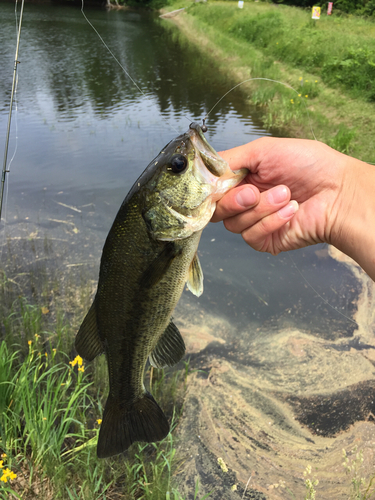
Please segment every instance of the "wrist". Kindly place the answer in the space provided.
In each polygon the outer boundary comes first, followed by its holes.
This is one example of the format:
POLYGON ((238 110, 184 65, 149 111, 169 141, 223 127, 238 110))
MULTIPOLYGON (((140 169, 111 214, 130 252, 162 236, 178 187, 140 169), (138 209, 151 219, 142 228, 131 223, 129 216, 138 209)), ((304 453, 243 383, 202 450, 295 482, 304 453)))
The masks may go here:
POLYGON ((336 215, 329 242, 337 248, 352 258, 375 280, 375 167, 350 157, 345 157, 343 177, 337 200, 336 215))

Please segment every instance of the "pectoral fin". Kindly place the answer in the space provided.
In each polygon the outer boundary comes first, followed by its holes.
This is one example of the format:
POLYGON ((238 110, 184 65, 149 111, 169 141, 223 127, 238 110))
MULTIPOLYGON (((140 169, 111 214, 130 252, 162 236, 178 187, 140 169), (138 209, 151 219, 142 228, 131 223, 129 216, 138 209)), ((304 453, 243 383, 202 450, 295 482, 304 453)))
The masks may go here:
POLYGON ((156 285, 165 275, 171 263, 176 256, 180 254, 181 250, 177 248, 174 242, 167 242, 164 247, 157 257, 152 261, 150 265, 147 269, 143 274, 140 281, 140 286, 142 287, 149 288, 156 285))
POLYGON ((150 354, 149 359, 151 365, 156 368, 162 368, 166 366, 172 366, 179 362, 185 353, 185 343, 178 329, 171 320, 163 335, 160 338, 152 353, 150 354))
POLYGON ((202 270, 197 254, 196 254, 193 259, 190 266, 189 271, 187 283, 188 288, 192 293, 198 297, 203 293, 203 274, 202 270))
POLYGON ((75 347, 79 355, 86 360, 91 361, 98 355, 104 352, 104 346, 99 335, 97 323, 95 301, 94 301, 89 311, 83 321, 76 337, 75 343, 75 347))

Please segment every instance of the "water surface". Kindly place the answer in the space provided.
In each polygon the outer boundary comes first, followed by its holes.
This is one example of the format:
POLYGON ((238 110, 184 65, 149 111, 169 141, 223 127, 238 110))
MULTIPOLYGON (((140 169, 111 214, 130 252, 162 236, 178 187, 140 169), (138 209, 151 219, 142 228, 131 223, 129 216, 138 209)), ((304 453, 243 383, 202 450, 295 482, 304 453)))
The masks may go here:
MULTIPOLYGON (((212 61, 187 42, 171 24, 152 13, 87 9, 86 14, 142 92, 132 82, 115 62, 76 7, 26 4, 21 37, 19 75, 9 152, 10 165, 4 221, 1 226, 3 246, 7 240, 22 263, 23 256, 20 241, 48 239, 53 250, 49 258, 62 272, 72 266, 80 266, 88 279, 96 280, 102 246, 117 210, 134 181, 167 142, 186 129, 192 120, 200 121, 225 92, 237 83, 220 74, 212 61)), ((372 379, 369 363, 351 377, 349 367, 363 365, 357 359, 360 343, 356 324, 346 318, 357 314, 357 300, 361 285, 349 267, 331 258, 326 247, 315 247, 275 257, 252 251, 239 237, 226 231, 221 224, 211 224, 204 232, 199 252, 205 278, 205 292, 199 300, 186 292, 177 308, 176 319, 189 341, 195 364, 214 371, 229 392, 242 380, 241 396, 248 415, 259 412, 250 428, 259 428, 259 436, 251 438, 260 444, 265 429, 260 429, 270 414, 277 415, 279 451, 269 445, 268 452, 274 459, 286 443, 293 450, 291 435, 314 440, 309 419, 303 421, 304 428, 288 427, 286 413, 296 411, 296 405, 310 407, 303 398, 317 397, 340 390, 346 385, 372 379), (262 395, 254 399, 245 387, 248 382, 262 395), (344 363, 343 358, 350 351, 356 361, 344 363), (336 385, 338 372, 343 382, 336 385), (230 378, 228 370, 238 374, 230 378)), ((207 120, 209 141, 218 150, 230 148, 270 134, 260 126, 240 89, 221 100, 207 120)), ((2 39, 0 86, 0 138, 5 138, 16 38, 13 4, 1 3, 0 8, 2 39)), ((256 465, 242 449, 232 461, 242 460, 240 470, 253 470, 256 465)), ((252 488, 274 496, 275 489, 269 489, 262 476, 252 488)), ((299 477, 289 462, 283 477, 299 477)), ((212 407, 202 395, 201 410, 212 411, 212 407)), ((361 339, 368 345, 372 337, 366 327, 361 339)), ((234 424, 226 413, 224 428, 233 430, 234 424)), ((201 379, 197 379, 195 389, 202 391, 201 379)), ((187 426, 187 436, 194 441, 191 428, 187 426)), ((311 446, 307 457, 313 456, 317 449, 311 446)), ((215 445, 208 441, 207 445, 214 454, 215 445)), ((336 431, 348 428, 346 420, 336 431)), ((239 472, 241 482, 248 480, 239 472)), ((212 394, 211 403, 219 404, 212 394)))

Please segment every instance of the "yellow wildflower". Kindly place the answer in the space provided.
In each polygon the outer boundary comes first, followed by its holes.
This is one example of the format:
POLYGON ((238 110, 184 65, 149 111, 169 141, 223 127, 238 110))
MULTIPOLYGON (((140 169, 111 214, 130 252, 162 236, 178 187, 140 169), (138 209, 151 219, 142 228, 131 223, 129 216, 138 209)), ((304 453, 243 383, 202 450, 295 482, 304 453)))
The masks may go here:
POLYGON ((45 352, 45 356, 48 357, 48 354, 49 353, 45 352))
POLYGON ((303 79, 303 77, 299 77, 299 81, 302 81, 303 79))
POLYGON ((78 367, 78 371, 83 372, 84 372, 85 368, 84 370, 84 366, 80 366, 82 367, 78 367))
POLYGON ((77 364, 80 366, 82 366, 83 360, 78 354, 73 361, 69 362, 73 367, 77 364))
POLYGON ((102 419, 97 419, 98 426, 99 425, 102 423, 102 419))
POLYGON ((30 339, 28 342, 28 345, 31 345, 32 343, 32 341, 30 339))
POLYGON ((7 456, 6 452, 5 454, 4 452, 2 455, 1 453, 1 458, 6 458, 7 456))
POLYGON ((0 468, 1 468, 5 467, 3 465, 3 460, 0 460, 0 468))
POLYGON ((37 339, 41 337, 37 334, 34 335, 36 339, 37 339))
POLYGON ((305 82, 308 82, 308 80, 305 80, 305 82))
POLYGON ((293 104, 294 104, 294 100, 292 99, 289 101, 293 104))
POLYGON ((57 349, 56 351, 56 348, 53 348, 53 352, 56 353, 57 349))
POLYGON ((308 95, 305 95, 305 98, 308 98, 308 95))
POLYGON ((301 94, 298 94, 298 97, 301 97, 301 94))
POLYGON ((3 473, 2 478, 1 476, 0 481, 2 481, 6 483, 8 481, 8 477, 11 480, 15 479, 18 476, 8 468, 4 470, 3 473))

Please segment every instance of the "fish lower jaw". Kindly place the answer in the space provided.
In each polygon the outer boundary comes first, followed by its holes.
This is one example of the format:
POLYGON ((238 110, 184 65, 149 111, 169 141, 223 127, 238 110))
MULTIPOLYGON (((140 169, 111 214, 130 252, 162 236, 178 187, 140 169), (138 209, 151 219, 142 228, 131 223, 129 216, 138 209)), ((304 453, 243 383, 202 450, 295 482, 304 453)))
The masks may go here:
POLYGON ((201 232, 211 219, 216 207, 216 203, 212 202, 212 194, 199 208, 198 215, 194 216, 187 215, 183 215, 170 207, 169 208, 170 213, 176 217, 179 221, 183 223, 183 226, 177 230, 175 229, 168 235, 168 227, 164 232, 164 234, 157 237, 158 241, 172 241, 185 239, 191 236, 195 233, 201 232))
POLYGON ((219 178, 216 184, 216 188, 214 192, 211 196, 212 201, 215 202, 219 201, 224 195, 228 191, 232 188, 236 186, 245 178, 249 171, 246 169, 241 169, 236 171, 228 170, 223 176, 219 178))

